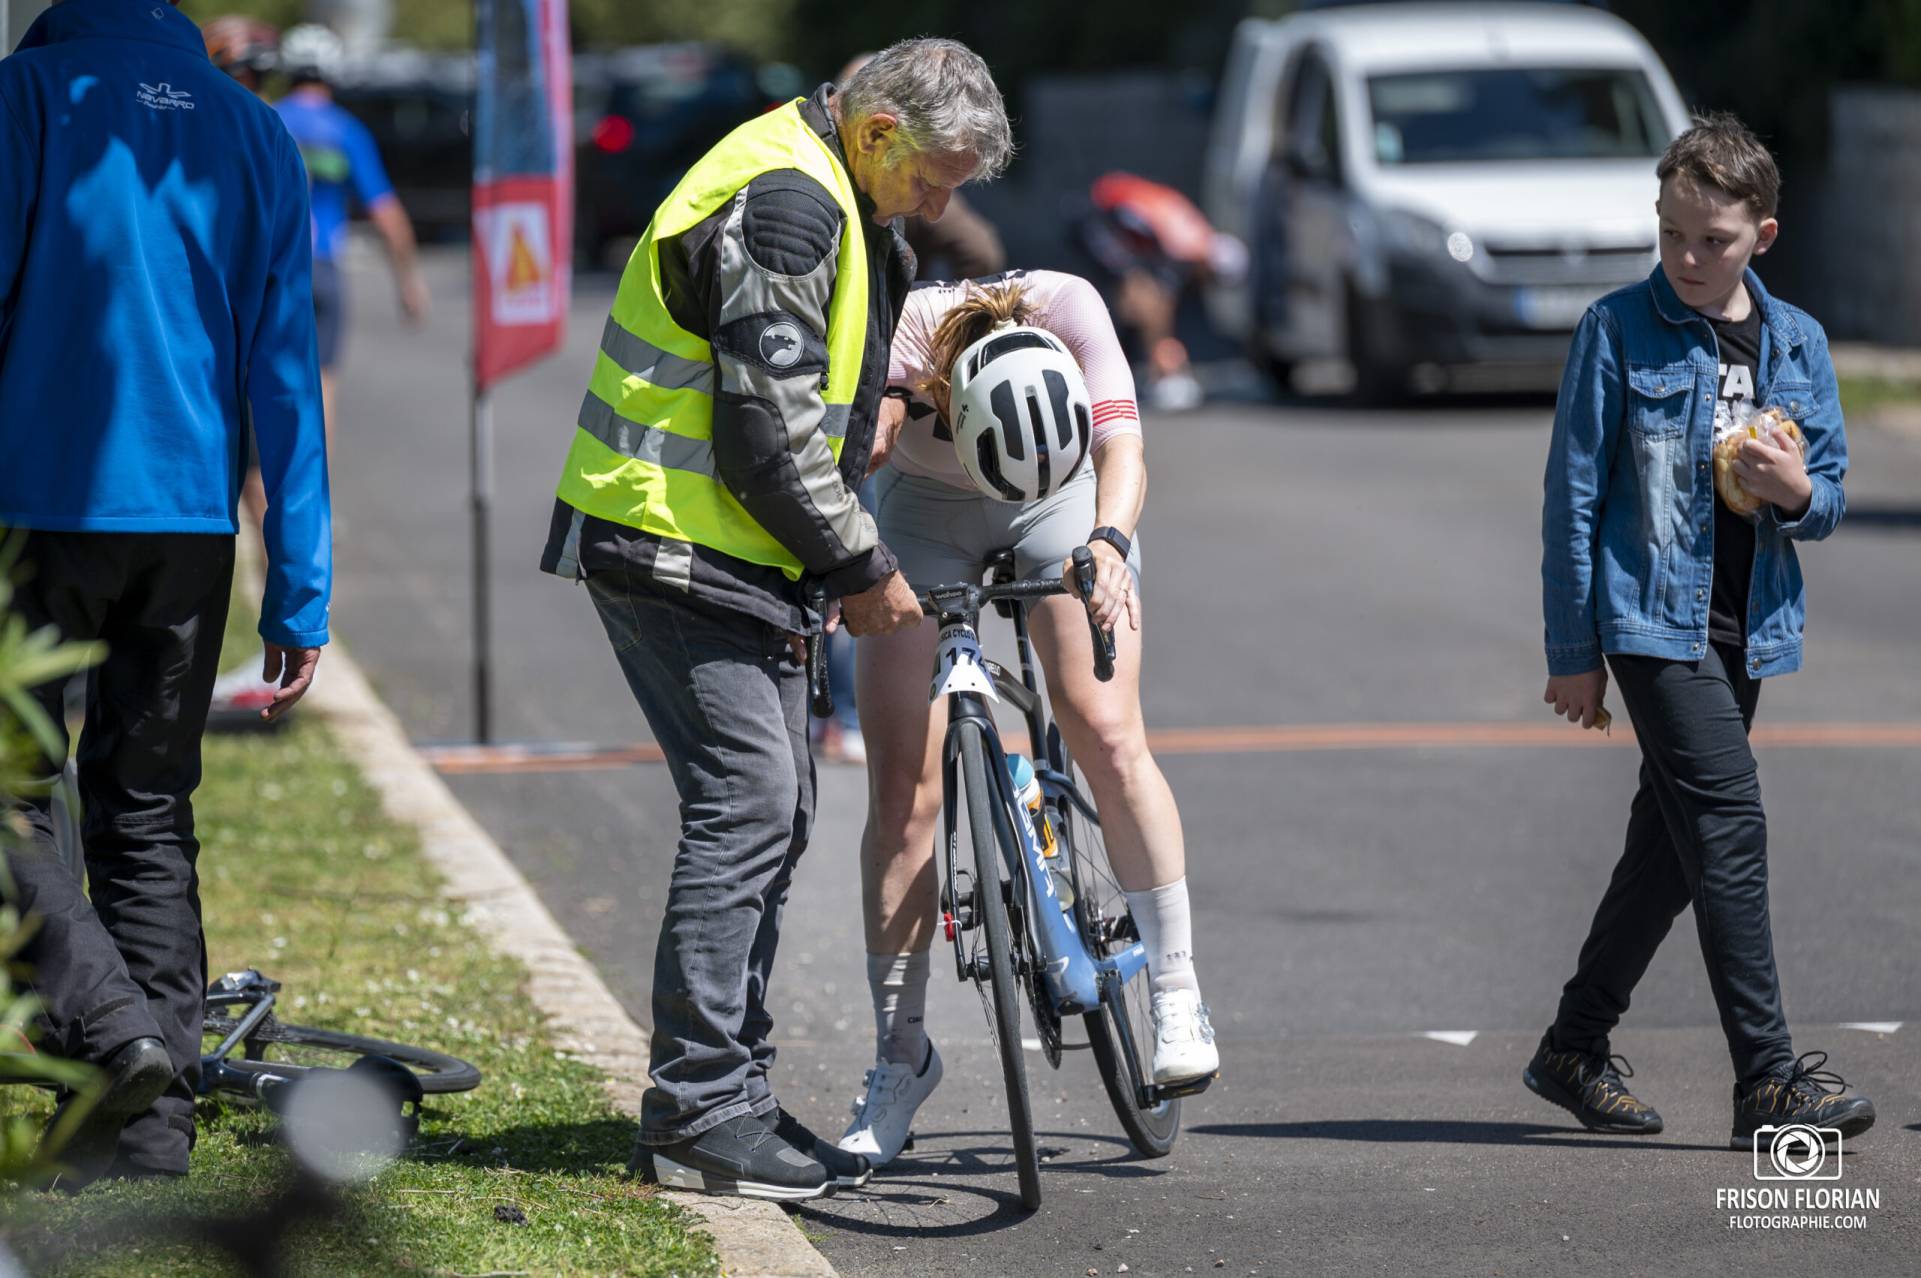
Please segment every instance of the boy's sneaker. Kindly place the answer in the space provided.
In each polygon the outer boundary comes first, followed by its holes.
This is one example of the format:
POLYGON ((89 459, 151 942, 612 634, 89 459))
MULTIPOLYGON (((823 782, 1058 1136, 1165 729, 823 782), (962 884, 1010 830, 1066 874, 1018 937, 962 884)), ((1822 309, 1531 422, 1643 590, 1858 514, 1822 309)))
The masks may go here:
POLYGON ((1584 1127, 1595 1131, 1624 1134, 1657 1134, 1663 1129, 1663 1120, 1655 1110, 1629 1093, 1623 1080, 1634 1073, 1625 1058, 1555 1050, 1549 1033, 1544 1035, 1536 1052, 1522 1074, 1527 1089, 1570 1112, 1584 1127))
POLYGON ((1220 1063, 1208 1011, 1197 990, 1175 989, 1155 994, 1152 1000, 1152 1015, 1155 1037, 1152 1065, 1152 1080, 1155 1085, 1162 1086, 1215 1077, 1219 1071, 1220 1063))
POLYGON ((864 1075, 865 1094, 854 1101, 852 1108, 854 1119, 838 1142, 840 1150, 864 1156, 876 1169, 895 1160, 908 1142, 915 1113, 938 1085, 942 1076, 942 1062, 930 1039, 926 1059, 918 1070, 905 1063, 880 1061, 864 1075))
POLYGON ((688 1140, 641 1148, 634 1159, 644 1181, 672 1188, 709 1194, 791 1201, 814 1199, 833 1193, 835 1181, 822 1163, 782 1141, 768 1121, 744 1114, 688 1140))
POLYGON ((770 1122, 777 1136, 791 1146, 822 1164, 840 1188, 857 1188, 866 1184, 872 1175, 873 1167, 865 1156, 847 1152, 819 1137, 792 1115, 778 1107, 771 1114, 764 1116, 763 1121, 770 1122))
POLYGON ((1855 1137, 1872 1128, 1877 1114, 1871 1101, 1862 1095, 1844 1095, 1847 1084, 1839 1075, 1822 1069, 1828 1059, 1826 1051, 1812 1051, 1804 1054, 1791 1066, 1783 1066, 1748 1089, 1737 1084, 1733 1090, 1734 1110, 1731 1145, 1739 1149, 1751 1149, 1755 1134, 1761 1127, 1800 1124, 1838 1130, 1843 1137, 1855 1137))

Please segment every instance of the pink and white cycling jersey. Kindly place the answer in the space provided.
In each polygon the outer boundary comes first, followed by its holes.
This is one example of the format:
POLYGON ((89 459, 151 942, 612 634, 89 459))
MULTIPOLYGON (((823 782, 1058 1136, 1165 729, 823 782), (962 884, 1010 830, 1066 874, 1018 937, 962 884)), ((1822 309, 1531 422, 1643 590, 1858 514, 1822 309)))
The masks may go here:
MULTIPOLYGON (((1047 270, 1016 271, 993 280, 1023 284, 1033 314, 1029 322, 1059 337, 1079 364, 1088 386, 1092 408, 1092 452, 1119 435, 1141 435, 1134 381, 1105 303, 1096 288, 1080 276, 1047 270)), ((956 457, 951 437, 918 387, 929 377, 930 347, 940 320, 978 284, 965 282, 917 287, 910 292, 892 342, 888 386, 914 392, 907 419, 888 462, 905 473, 970 490, 974 488, 956 457)))

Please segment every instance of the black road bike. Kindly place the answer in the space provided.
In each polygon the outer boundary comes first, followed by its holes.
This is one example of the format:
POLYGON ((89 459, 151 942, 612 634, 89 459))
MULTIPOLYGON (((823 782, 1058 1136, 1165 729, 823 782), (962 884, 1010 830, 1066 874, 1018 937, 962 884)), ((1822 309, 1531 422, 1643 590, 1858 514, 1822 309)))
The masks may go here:
MULTIPOLYGON (((1044 1060, 1058 1070, 1064 1050, 1090 1049, 1109 1099, 1132 1146, 1144 1158, 1169 1154, 1178 1134, 1181 1097, 1204 1091, 1212 1077, 1167 1088, 1151 1079, 1153 1028, 1144 948, 1105 847, 1099 814, 1081 783, 1045 703, 1026 610, 1035 601, 1068 592, 1060 580, 1015 580, 1014 553, 1002 550, 988 560, 989 584, 961 583, 933 588, 919 596, 924 611, 941 626, 931 698, 946 701, 948 720, 942 754, 942 805, 938 836, 943 934, 953 947, 958 977, 976 984, 988 1013, 1005 1083, 1021 1201, 1030 1211, 1041 1204, 1039 1168, 1021 1028, 1023 1006, 1044 1060), (1042 796, 1035 808, 1023 803, 1014 778, 1023 761, 1004 750, 989 704, 1003 699, 1021 714, 1027 728, 1031 765, 1042 796), (983 655, 978 636, 980 613, 990 604, 1013 622, 1020 669, 1018 677, 983 655), (1087 1041, 1067 1041, 1062 1027, 1078 1016, 1087 1041)), ((808 669, 815 715, 833 712, 820 643, 810 642, 808 669)), ((1096 626, 1089 612, 1096 676, 1105 682, 1113 675, 1114 638, 1096 626)), ((1084 546, 1073 553, 1076 582, 1083 600, 1092 596, 1095 565, 1084 546)))

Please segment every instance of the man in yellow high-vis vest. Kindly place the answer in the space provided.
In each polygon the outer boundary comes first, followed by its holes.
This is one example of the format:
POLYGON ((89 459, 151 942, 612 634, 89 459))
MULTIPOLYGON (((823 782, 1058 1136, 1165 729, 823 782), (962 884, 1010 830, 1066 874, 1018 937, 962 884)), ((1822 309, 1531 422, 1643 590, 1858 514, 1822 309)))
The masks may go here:
POLYGON ((802 581, 822 582, 852 634, 887 633, 921 622, 917 601, 854 495, 875 456, 892 335, 915 265, 895 223, 909 213, 937 219, 955 187, 1004 168, 1013 148, 1003 102, 982 59, 955 41, 922 38, 890 46, 837 91, 832 84, 740 126, 692 167, 655 213, 622 278, 561 475, 543 570, 583 580, 677 785, 682 830, 654 965, 652 1057, 636 1158, 645 1176, 672 1187, 786 1200, 812 1198, 867 1179, 867 1162, 815 1136, 778 1106, 767 1077, 774 1058, 767 991, 788 886, 811 829, 814 784, 799 638, 824 622, 809 609, 802 581))

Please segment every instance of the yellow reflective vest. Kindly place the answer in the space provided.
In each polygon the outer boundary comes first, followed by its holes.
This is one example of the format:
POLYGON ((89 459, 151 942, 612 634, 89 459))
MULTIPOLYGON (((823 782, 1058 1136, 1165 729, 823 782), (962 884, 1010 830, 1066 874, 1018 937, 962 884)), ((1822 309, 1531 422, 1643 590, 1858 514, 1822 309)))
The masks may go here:
POLYGON ((657 210, 623 274, 556 495, 584 514, 704 547, 750 562, 776 568, 797 581, 804 569, 800 560, 761 526, 730 493, 716 472, 712 446, 716 368, 710 343, 676 324, 662 295, 659 245, 695 227, 763 173, 798 169, 831 193, 844 215, 828 319, 824 431, 837 461, 861 374, 869 307, 868 262, 855 190, 841 160, 801 115, 798 99, 735 129, 690 169, 657 210))

